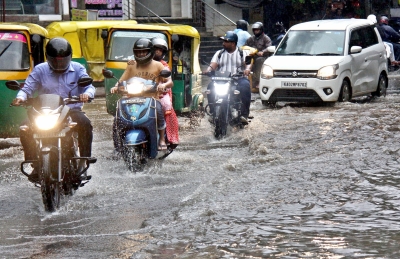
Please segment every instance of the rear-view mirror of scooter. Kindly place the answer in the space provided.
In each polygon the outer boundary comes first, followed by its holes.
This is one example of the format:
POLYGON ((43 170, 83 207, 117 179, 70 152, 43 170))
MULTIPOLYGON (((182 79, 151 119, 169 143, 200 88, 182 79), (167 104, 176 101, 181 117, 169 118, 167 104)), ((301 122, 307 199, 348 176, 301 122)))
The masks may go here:
POLYGON ((115 78, 113 72, 110 70, 104 69, 103 68, 102 73, 105 78, 110 78, 108 79, 113 78, 118 79, 116 78, 115 78))
POLYGON ((172 73, 170 72, 172 71, 166 70, 162 70, 159 75, 160 76, 165 78, 170 77, 172 73))

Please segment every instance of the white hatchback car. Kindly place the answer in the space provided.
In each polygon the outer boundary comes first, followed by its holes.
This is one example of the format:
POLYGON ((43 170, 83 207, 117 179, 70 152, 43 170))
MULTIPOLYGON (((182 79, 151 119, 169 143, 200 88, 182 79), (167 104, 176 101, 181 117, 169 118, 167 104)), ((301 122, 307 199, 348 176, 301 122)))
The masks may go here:
POLYGON ((267 50, 275 53, 265 61, 261 70, 260 87, 259 92, 263 104, 274 104, 279 101, 290 102, 325 102, 348 101, 354 97, 371 94, 375 96, 385 96, 388 83, 388 66, 385 48, 377 29, 373 23, 365 19, 339 19, 335 20, 323 20, 307 22, 292 26, 276 49, 273 45, 267 50))

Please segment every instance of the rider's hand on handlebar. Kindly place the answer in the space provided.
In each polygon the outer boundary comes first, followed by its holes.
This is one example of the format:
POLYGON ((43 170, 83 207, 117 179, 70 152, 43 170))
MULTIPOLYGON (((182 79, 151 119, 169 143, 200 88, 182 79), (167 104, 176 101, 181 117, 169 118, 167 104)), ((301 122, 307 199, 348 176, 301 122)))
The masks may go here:
POLYGON ((251 74, 251 70, 249 69, 245 69, 243 72, 243 73, 245 76, 249 76, 251 74))
POLYGON ((15 106, 19 106, 25 101, 19 98, 16 98, 12 101, 12 105, 15 106))
POLYGON ((111 88, 110 91, 112 94, 117 93, 119 92, 117 91, 122 91, 124 90, 122 85, 122 87, 121 87, 121 83, 117 82, 114 87, 111 88), (120 86, 121 88, 119 89, 120 86))
POLYGON ((167 89, 166 88, 165 84, 159 84, 157 87, 157 91, 159 91, 163 92, 167 89))
POLYGON ((80 94, 79 97, 80 101, 83 102, 88 102, 90 97, 88 94, 80 94))

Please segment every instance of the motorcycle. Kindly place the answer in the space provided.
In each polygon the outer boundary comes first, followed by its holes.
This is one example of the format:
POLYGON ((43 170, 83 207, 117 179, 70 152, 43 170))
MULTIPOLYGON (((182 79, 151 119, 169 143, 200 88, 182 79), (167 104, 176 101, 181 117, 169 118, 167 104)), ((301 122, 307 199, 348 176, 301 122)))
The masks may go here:
MULTIPOLYGON (((36 143, 37 156, 37 160, 26 160, 22 162, 20 168, 22 173, 28 178, 32 175, 28 171, 37 170, 40 179, 34 184, 41 188, 42 200, 46 211, 52 212, 59 208, 61 196, 67 195, 71 196, 80 187, 84 186, 91 178, 86 172, 90 165, 98 160, 93 157, 79 157, 78 138, 77 133, 72 130, 77 124, 70 118, 70 108, 66 104, 76 103, 80 102, 79 97, 72 96, 70 91, 69 98, 64 99, 60 96, 55 94, 43 94, 33 98, 29 98, 21 105, 28 110, 28 116, 30 120, 30 125, 22 125, 19 130, 31 130, 36 143), (79 166, 81 160, 85 161, 86 166, 81 172, 79 166)), ((18 81, 12 80, 6 82, 6 86, 11 90, 17 91, 21 89, 21 85, 18 81)), ((92 78, 80 78, 75 87, 84 87, 92 83, 92 78)))
MULTIPOLYGON (((232 127, 244 128, 246 124, 241 121, 241 106, 242 104, 239 97, 240 91, 236 90, 236 86, 238 85, 237 80, 243 76, 243 72, 239 72, 233 75, 229 72, 225 71, 212 71, 207 73, 203 73, 200 75, 206 75, 210 77, 214 86, 215 94, 215 98, 213 102, 206 105, 205 110, 208 115, 211 116, 211 122, 214 126, 214 136, 218 139, 225 137, 228 129, 228 125, 232 127), (213 112, 210 112, 210 105, 214 106, 213 112)), ((211 90, 208 90, 204 93, 211 94, 211 90)))
MULTIPOLYGON (((144 97, 149 94, 157 92, 157 83, 153 80, 148 80, 138 77, 133 77, 126 81, 122 82, 119 86, 118 92, 122 93, 122 97, 117 101, 115 119, 115 125, 114 134, 117 134, 119 151, 130 171, 135 172, 142 170, 149 159, 165 159, 179 145, 168 142, 167 136, 165 137, 167 146, 167 151, 158 151, 158 141, 157 118, 156 105, 159 105, 154 98, 144 97)), ((103 70, 103 74, 105 78, 113 78, 118 81, 111 70, 103 70)), ((159 76, 166 78, 171 75, 171 71, 163 70, 159 76)))

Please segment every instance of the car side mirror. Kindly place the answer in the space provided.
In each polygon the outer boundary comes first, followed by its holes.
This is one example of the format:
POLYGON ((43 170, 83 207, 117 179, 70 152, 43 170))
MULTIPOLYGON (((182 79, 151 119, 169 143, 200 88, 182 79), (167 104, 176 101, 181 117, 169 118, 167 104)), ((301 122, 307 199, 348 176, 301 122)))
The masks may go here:
POLYGON ((360 46, 352 46, 350 50, 351 55, 352 54, 356 54, 361 52, 362 51, 362 47, 360 46))
POLYGON ((276 46, 269 46, 267 49, 268 52, 273 53, 276 51, 276 46))

